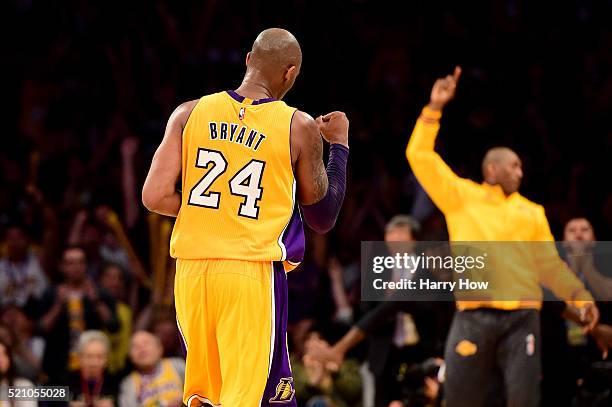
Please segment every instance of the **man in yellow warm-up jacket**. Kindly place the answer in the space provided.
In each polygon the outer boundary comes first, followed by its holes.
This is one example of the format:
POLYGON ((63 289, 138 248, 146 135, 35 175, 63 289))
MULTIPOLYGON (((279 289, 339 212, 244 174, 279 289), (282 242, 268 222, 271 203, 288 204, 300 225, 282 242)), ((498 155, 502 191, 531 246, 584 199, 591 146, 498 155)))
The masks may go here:
POLYGON ((490 382, 502 372, 507 406, 534 407, 539 405, 540 356, 539 343, 539 311, 542 297, 540 283, 550 288, 559 298, 580 309, 585 329, 591 329, 597 322, 599 314, 589 293, 561 259, 552 244, 533 250, 520 250, 521 242, 553 242, 553 238, 542 206, 530 201, 518 193, 523 174, 520 159, 511 149, 503 147, 493 148, 486 153, 482 165, 484 182, 480 184, 458 177, 434 150, 435 141, 443 108, 454 96, 461 69, 457 67, 454 73, 436 81, 432 90, 430 102, 423 110, 417 122, 406 151, 407 157, 416 178, 445 217, 451 242, 470 241, 504 242, 513 241, 517 244, 504 243, 497 246, 509 260, 498 263, 494 273, 503 276, 505 297, 491 297, 484 301, 457 301, 457 310, 448 336, 445 353, 446 373, 445 389, 446 407, 484 406, 489 396, 490 382))

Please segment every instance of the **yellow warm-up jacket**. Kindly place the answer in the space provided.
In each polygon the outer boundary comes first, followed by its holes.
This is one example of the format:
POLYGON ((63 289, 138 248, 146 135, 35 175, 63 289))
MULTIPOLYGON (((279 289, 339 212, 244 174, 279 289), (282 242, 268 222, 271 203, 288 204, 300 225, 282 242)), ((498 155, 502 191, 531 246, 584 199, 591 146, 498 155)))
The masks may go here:
POLYGON ((580 307, 593 299, 582 283, 559 256, 554 244, 530 244, 526 242, 554 242, 543 207, 516 193, 506 196, 499 185, 480 184, 457 176, 434 150, 435 141, 438 133, 441 113, 425 107, 415 126, 406 151, 406 155, 415 176, 435 204, 445 215, 450 242, 517 242, 512 244, 500 243, 496 254, 495 273, 504 278, 504 295, 496 296, 494 292, 490 292, 490 300, 468 301, 457 300, 457 307, 462 310, 486 307, 510 310, 524 308, 540 308, 542 297, 540 283, 549 288, 561 299, 572 305, 580 307))

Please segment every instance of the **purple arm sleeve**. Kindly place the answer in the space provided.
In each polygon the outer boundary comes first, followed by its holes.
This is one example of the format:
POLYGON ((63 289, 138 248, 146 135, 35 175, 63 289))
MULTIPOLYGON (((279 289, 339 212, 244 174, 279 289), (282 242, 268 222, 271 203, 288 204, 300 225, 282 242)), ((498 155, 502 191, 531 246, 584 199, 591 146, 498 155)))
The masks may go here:
POLYGON ((349 152, 348 148, 339 144, 331 144, 330 149, 329 160, 326 168, 329 184, 327 192, 321 200, 311 205, 301 205, 305 221, 315 232, 322 234, 327 232, 332 229, 337 219, 344 198, 346 186, 346 172, 347 160, 349 152))

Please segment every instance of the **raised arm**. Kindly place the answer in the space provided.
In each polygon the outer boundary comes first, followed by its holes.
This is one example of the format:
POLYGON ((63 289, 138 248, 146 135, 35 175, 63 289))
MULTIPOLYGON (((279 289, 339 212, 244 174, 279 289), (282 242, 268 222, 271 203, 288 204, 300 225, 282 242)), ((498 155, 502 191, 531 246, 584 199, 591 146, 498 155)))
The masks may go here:
POLYGON ((421 185, 438 208, 445 212, 453 209, 462 203, 466 185, 470 182, 457 176, 434 150, 435 142, 440 126, 439 122, 442 115, 443 108, 454 98, 456 86, 462 70, 457 66, 453 75, 449 75, 436 81, 431 92, 430 102, 423 110, 421 115, 418 119, 406 150, 406 155, 414 174, 421 185))
POLYGON ((334 225, 343 202, 346 185, 346 167, 348 155, 348 130, 349 124, 345 114, 341 112, 332 112, 315 120, 304 112, 296 111, 291 126, 291 142, 292 160, 297 183, 298 198, 307 224, 318 233, 327 233, 334 225), (321 133, 330 144, 330 154, 327 168, 323 165, 322 154, 323 149, 321 133))
POLYGON ((180 194, 175 190, 176 183, 181 172, 182 132, 191 112, 197 103, 197 99, 182 104, 173 112, 168 121, 163 140, 154 155, 142 192, 142 201, 146 208, 150 211, 169 216, 177 216, 181 203, 180 194))

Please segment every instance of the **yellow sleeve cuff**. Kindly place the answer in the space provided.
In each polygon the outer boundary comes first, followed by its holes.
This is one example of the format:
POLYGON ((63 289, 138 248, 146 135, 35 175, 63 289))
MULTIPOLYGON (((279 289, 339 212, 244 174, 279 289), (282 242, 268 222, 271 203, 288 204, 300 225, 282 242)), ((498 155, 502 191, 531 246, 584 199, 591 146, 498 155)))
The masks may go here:
POLYGON ((572 295, 572 299, 568 303, 573 306, 577 308, 583 308, 587 305, 594 302, 593 298, 589 291, 585 289, 579 289, 572 295))
POLYGON ((442 116, 442 112, 440 111, 430 109, 427 105, 422 110, 421 116, 426 119, 432 120, 436 120, 436 121, 440 120, 441 116, 442 116))

